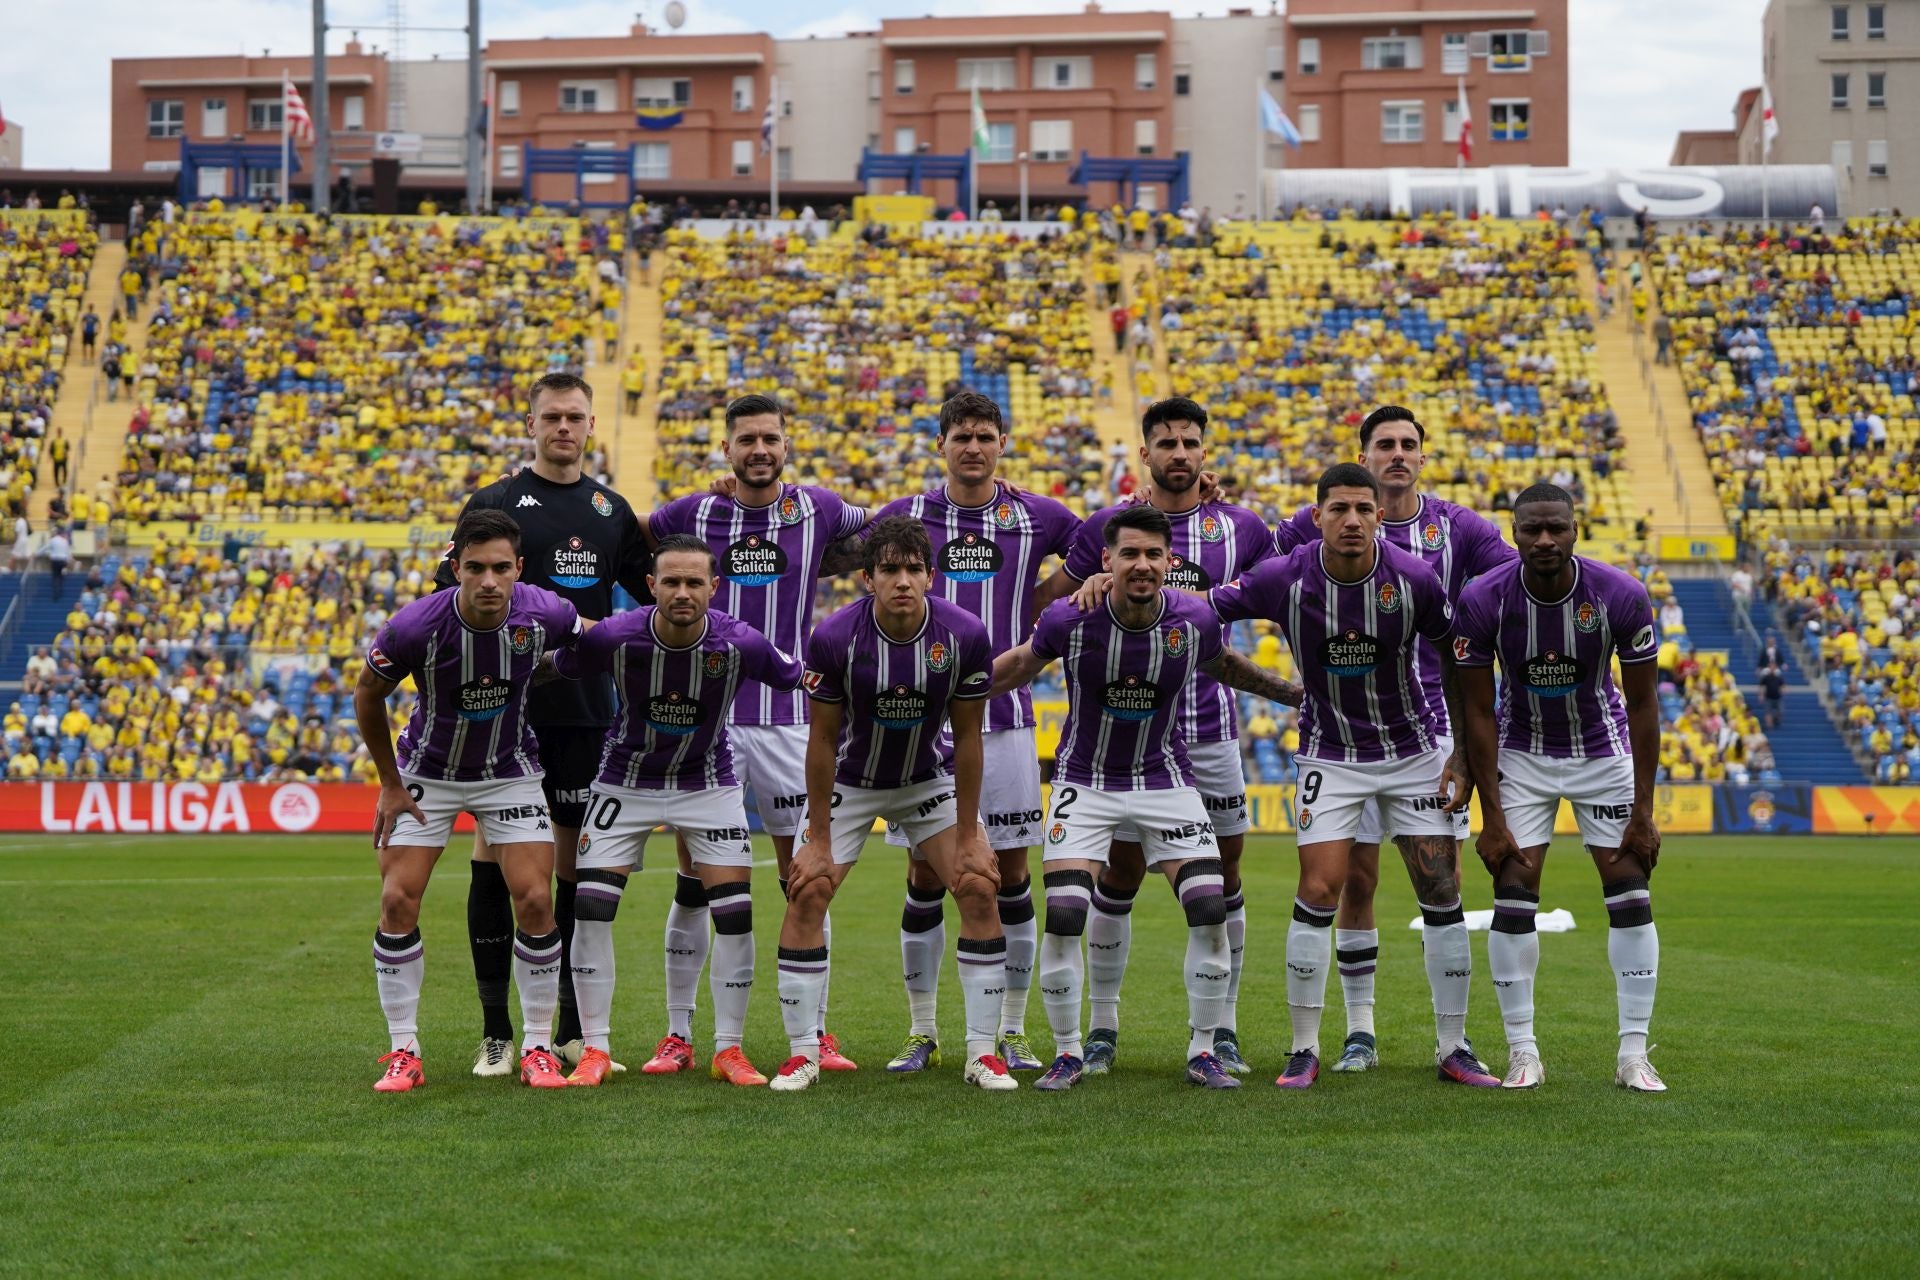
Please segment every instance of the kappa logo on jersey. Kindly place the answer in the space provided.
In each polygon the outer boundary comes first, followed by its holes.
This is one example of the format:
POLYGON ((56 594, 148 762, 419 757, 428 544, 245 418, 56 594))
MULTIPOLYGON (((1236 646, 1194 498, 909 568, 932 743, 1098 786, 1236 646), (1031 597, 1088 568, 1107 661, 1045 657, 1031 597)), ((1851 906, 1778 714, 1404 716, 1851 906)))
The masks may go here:
POLYGON ((1056 821, 1051 826, 1048 832, 1048 842, 1054 844, 1058 844, 1064 841, 1067 832, 1063 823, 1056 821))
POLYGON ((535 497, 531 495, 522 495, 516 504, 516 508, 539 507, 543 504, 535 497))
POLYGON ((728 664, 728 656, 723 653, 716 652, 706 655, 704 662, 704 672, 710 678, 719 678, 725 674, 728 664))
POLYGON ((1401 607, 1401 594, 1396 582, 1381 582, 1376 593, 1377 608, 1381 613, 1396 613, 1401 607))
POLYGON ((555 585, 575 589, 589 588, 598 584, 600 576, 597 550, 575 535, 555 548, 550 576, 555 585))
POLYGON ((1105 714, 1116 719, 1128 721, 1140 721, 1149 719, 1156 713, 1160 700, 1160 691, 1157 686, 1143 682, 1139 675, 1128 675, 1122 679, 1109 682, 1103 691, 1102 708, 1105 714))
POLYGON ((800 502, 794 496, 788 495, 781 499, 777 508, 777 514, 781 523, 790 525, 799 523, 803 517, 803 513, 800 502))
POLYGON ((943 673, 951 667, 953 659, 952 653, 943 642, 936 640, 927 651, 926 662, 929 671, 936 673, 943 673))
POLYGON ((926 693, 899 682, 889 690, 882 692, 874 701, 872 715, 875 722, 889 729, 906 729, 921 723, 927 718, 929 703, 926 693))
POLYGON ((1454 659, 1458 662, 1465 662, 1471 657, 1471 641, 1464 635, 1455 637, 1453 644, 1454 659))
POLYGON ((1600 625, 1600 615, 1598 609, 1589 601, 1582 601, 1574 613, 1574 627, 1583 633, 1594 633, 1600 625))
POLYGON ((1169 557, 1169 564, 1164 579, 1164 586, 1178 590, 1192 592, 1208 591, 1214 585, 1210 576, 1202 565, 1195 561, 1176 554, 1169 557))
POLYGON ((1002 568, 1004 561, 1001 551, 994 542, 974 532, 968 532, 946 544, 940 551, 939 569, 943 576, 962 582, 978 582, 993 578, 1002 568))
POLYGON ((610 517, 613 513, 613 505, 605 493, 601 491, 596 491, 591 500, 591 504, 596 513, 603 517, 610 517))
POLYGON ((1380 658, 1380 643, 1376 637, 1350 628, 1339 635, 1327 638, 1320 647, 1320 664, 1330 674, 1345 678, 1355 678, 1370 674, 1378 667, 1380 658))
POLYGON ((1164 645, 1166 653, 1172 657, 1178 657, 1184 652, 1186 645, 1184 629, 1174 628, 1166 632, 1164 638, 1164 645))
POLYGON ((760 534, 751 534, 730 545, 721 558, 721 573, 733 584, 743 586, 767 586, 777 582, 786 574, 789 562, 784 550, 760 534))
POLYGON ((1445 544, 1446 539, 1444 533, 1437 523, 1428 522, 1421 531, 1421 544, 1424 550, 1431 552, 1440 550, 1445 544))
POLYGON ((462 685, 458 692, 458 714, 464 719, 475 721, 491 720, 501 714, 511 700, 513 692, 512 682, 489 674, 462 685))
POLYGON ((1630 648, 1636 653, 1653 647, 1655 638, 1653 628, 1650 624, 1642 627, 1633 637, 1630 648))
POLYGON ((1198 534, 1203 541, 1212 543, 1221 541, 1224 536, 1224 527, 1219 519, 1211 513, 1201 519, 1198 529, 1198 534))
POLYGON ((1011 529, 1015 527, 1018 521, 1017 513, 1011 503, 1003 501, 996 506, 994 513, 994 519, 997 526, 1003 529, 1011 529))
POLYGON ((511 649, 514 654, 523 655, 530 653, 534 646, 534 639, 531 630, 525 626, 515 626, 509 636, 511 649))
POLYGON ((650 698, 646 707, 647 724, 654 730, 674 736, 687 736, 697 731, 704 719, 699 704, 678 691, 671 691, 664 695, 650 698))

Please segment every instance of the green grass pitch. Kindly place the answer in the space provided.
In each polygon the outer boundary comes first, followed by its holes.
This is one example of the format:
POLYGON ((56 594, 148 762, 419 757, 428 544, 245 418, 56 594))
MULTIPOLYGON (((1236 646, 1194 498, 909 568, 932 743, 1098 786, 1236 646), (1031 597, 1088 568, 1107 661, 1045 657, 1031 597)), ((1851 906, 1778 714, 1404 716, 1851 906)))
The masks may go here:
MULTIPOLYGON (((1637 1275, 1912 1274, 1920 1249, 1920 1101, 1913 1051, 1920 999, 1920 849, 1907 839, 1671 839, 1653 885, 1664 952, 1653 1055, 1673 1090, 1658 1098, 1613 1089, 1614 1001, 1595 874, 1573 846, 1558 849, 1542 906, 1571 908, 1579 929, 1542 938, 1539 1029, 1550 1082, 1530 1096, 1442 1087, 1432 1077, 1430 1016, 1405 877, 1385 879, 1379 1005, 1384 1068, 1364 1077, 1327 1076, 1305 1096, 1270 1087, 1287 1045, 1282 952, 1293 879, 1290 841, 1256 838, 1248 854, 1249 967, 1240 1002, 1243 1046, 1258 1072, 1237 1094, 1204 1093, 1182 1082, 1181 920, 1163 885, 1143 891, 1125 996, 1119 1071, 1066 1095, 982 1095, 959 1084, 960 999, 949 960, 940 1009, 948 1066, 914 1078, 881 1070, 905 1031, 898 948, 900 858, 875 841, 836 904, 832 1026, 862 1068, 794 1098, 727 1088, 700 1074, 549 1094, 467 1074, 478 1026, 464 930, 465 858, 451 855, 426 900, 425 1090, 392 1099, 369 1091, 386 1040, 368 968, 376 879, 363 839, 15 838, 0 843, 0 913, 7 957, 0 1007, 13 1065, 0 1079, 0 1273, 475 1275, 547 1271, 695 1275, 1637 1275)), ((663 1029, 659 946, 670 876, 647 872, 621 910, 615 1055, 636 1066, 663 1029)), ((746 1049, 769 1072, 786 1056, 772 985, 777 896, 770 866, 756 870, 761 966, 746 1049)), ((1479 934, 1471 1034, 1498 1071, 1506 1054, 1479 934)), ((1486 878, 1474 865, 1467 906, 1489 906, 1486 878)), ((704 986, 695 1026, 704 1064, 710 1027, 704 986)), ((1049 1044, 1037 995, 1028 1020, 1043 1053, 1049 1044)), ((1328 1027, 1341 1026, 1337 980, 1330 984, 1328 1027)))

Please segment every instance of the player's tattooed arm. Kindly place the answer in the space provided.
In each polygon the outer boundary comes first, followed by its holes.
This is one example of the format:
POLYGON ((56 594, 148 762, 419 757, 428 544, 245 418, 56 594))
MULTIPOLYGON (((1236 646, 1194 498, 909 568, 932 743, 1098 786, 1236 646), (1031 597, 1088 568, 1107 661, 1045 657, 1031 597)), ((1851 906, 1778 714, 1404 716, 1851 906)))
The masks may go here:
POLYGON ((831 577, 844 575, 862 569, 864 562, 863 539, 856 533, 831 544, 823 552, 820 572, 822 576, 831 577))
POLYGON ((1656 663, 1643 662, 1622 666, 1621 681, 1628 716, 1628 735, 1634 774, 1634 797, 1628 823, 1612 861, 1616 863, 1636 858, 1649 876, 1658 860, 1662 840, 1653 820, 1652 802, 1659 751, 1660 731, 1656 663))
POLYGON ((1456 901, 1459 897, 1457 843, 1452 835, 1417 835, 1398 838, 1397 842, 1420 902, 1428 904, 1442 904, 1456 901))
POLYGON ((1462 744, 1464 720, 1464 710, 1459 678, 1459 671, 1449 646, 1443 643, 1440 647, 1443 692, 1449 716, 1449 723, 1461 737, 1456 739, 1453 752, 1445 764, 1441 784, 1441 795, 1448 800, 1447 813, 1457 813, 1467 809, 1473 789, 1473 780, 1462 744))
POLYGON ((1223 684, 1286 706, 1297 708, 1304 703, 1304 691, 1302 685, 1281 678, 1261 669, 1244 656, 1233 650, 1224 650, 1218 658, 1200 665, 1200 669, 1223 684))
POLYGON ((993 681, 989 696, 996 697, 1030 684, 1046 666, 1048 661, 1035 653, 1030 641, 1007 651, 994 660, 993 681))

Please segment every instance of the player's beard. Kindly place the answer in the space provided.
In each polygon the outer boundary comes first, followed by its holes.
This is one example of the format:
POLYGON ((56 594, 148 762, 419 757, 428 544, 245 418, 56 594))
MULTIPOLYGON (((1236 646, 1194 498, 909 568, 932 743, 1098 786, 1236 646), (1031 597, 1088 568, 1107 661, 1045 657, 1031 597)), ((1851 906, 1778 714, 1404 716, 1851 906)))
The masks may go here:
POLYGON ((1185 494, 1199 482, 1200 468, 1196 467, 1184 476, 1175 476, 1156 468, 1150 467, 1149 471, 1155 492, 1171 495, 1185 494))
POLYGON ((765 481, 754 481, 749 478, 747 463, 735 463, 732 469, 737 481, 743 486, 756 487, 763 487, 779 482, 784 472, 784 460, 777 460, 772 464, 770 474, 765 481))

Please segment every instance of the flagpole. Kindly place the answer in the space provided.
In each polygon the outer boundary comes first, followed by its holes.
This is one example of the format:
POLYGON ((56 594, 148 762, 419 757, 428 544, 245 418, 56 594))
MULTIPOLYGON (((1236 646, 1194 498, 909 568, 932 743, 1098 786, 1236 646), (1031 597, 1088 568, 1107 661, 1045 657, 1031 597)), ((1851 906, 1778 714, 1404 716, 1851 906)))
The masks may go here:
POLYGON ((290 188, 290 129, 289 106, 291 81, 289 70, 283 67, 281 145, 281 164, 278 208, 277 212, 284 213, 289 200, 290 188))
POLYGON ((1256 224, 1264 220, 1264 193, 1263 186, 1264 150, 1266 143, 1266 124, 1262 112, 1264 105, 1259 96, 1261 89, 1256 85, 1256 128, 1254 132, 1253 196, 1252 205, 1253 219, 1256 224))
POLYGON ((493 206, 496 147, 494 135, 494 109, 497 91, 497 71, 488 70, 488 87, 483 115, 486 132, 485 168, 481 185, 482 193, 480 214, 490 212, 493 206))
POLYGON ((777 74, 770 77, 770 99, 769 106, 771 125, 769 131, 770 181, 770 216, 777 220, 779 216, 779 183, 778 170, 780 106, 777 74))

